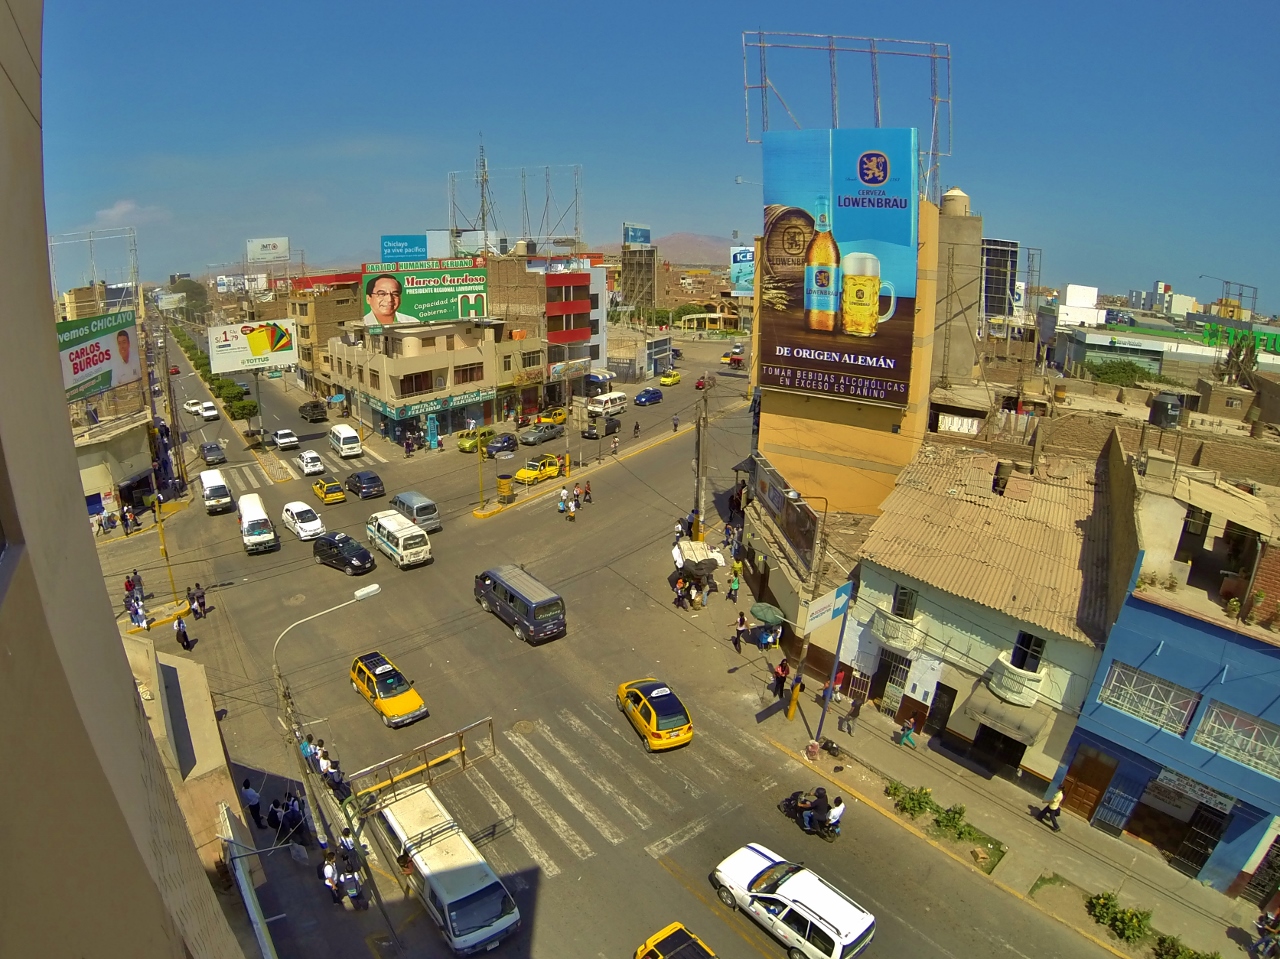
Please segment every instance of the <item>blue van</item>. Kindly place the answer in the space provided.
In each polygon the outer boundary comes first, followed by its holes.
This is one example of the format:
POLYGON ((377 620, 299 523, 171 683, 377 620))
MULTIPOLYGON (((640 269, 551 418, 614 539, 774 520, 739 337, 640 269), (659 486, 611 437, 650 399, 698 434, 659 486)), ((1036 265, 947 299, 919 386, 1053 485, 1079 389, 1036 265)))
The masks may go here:
POLYGON ((493 612, 504 622, 511 626, 518 640, 532 643, 567 634, 564 600, 518 565, 506 565, 485 571, 475 577, 474 596, 486 612, 493 612))

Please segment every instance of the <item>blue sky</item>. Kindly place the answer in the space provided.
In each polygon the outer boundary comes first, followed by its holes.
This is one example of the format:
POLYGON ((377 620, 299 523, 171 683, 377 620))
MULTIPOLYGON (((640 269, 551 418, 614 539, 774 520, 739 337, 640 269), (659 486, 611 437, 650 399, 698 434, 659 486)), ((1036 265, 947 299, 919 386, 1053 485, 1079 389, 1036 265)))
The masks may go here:
MULTIPOLYGON (((617 242, 622 220, 650 223, 655 234, 759 232, 760 188, 733 179, 760 180, 760 146, 745 143, 742 30, 894 37, 951 44, 954 112, 953 156, 943 160, 942 183, 967 191, 987 233, 1044 249, 1044 281, 1085 283, 1118 293, 1162 279, 1207 302, 1221 289, 1206 273, 1258 286, 1260 309, 1280 311, 1275 162, 1280 149, 1280 59, 1275 52, 1280 13, 1274 3, 1107 2, 827 4, 821 17, 812 5, 775 2, 606 4, 435 4, 406 0, 368 18, 365 4, 326 2, 92 4, 47 0, 44 54, 46 188, 49 232, 136 225, 142 274, 151 279, 240 260, 248 237, 288 235, 316 266, 376 258, 378 236, 447 224, 447 172, 473 169, 480 134, 494 168, 582 164, 584 232, 589 243, 617 242)), ((806 61, 778 54, 769 72, 807 127, 822 124, 828 100, 824 57, 806 61)), ((884 125, 918 125, 927 106, 928 77, 912 62, 882 69, 884 125)), ((841 125, 870 125, 870 71, 851 59, 841 62, 841 125)), ((503 222, 519 223, 518 210, 506 204, 503 222)), ((775 100, 770 124, 782 127, 775 100)))

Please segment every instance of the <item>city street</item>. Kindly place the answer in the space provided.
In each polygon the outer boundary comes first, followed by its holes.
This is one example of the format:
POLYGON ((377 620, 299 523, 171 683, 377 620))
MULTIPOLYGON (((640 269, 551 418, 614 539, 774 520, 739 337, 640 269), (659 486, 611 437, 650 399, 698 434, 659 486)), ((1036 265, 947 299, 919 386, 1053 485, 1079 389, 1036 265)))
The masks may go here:
MULTIPOLYGON (((281 643, 279 661, 311 730, 349 772, 491 715, 500 755, 437 787, 445 803, 509 883, 525 918, 524 931, 499 954, 593 959, 631 955, 638 944, 671 920, 684 921, 724 956, 781 957, 784 949, 743 915, 719 904, 707 875, 724 856, 751 840, 812 867, 877 916, 878 930, 867 956, 989 957, 994 951, 1028 959, 1104 954, 1068 929, 857 804, 846 815, 844 835, 834 846, 805 835, 775 809, 782 796, 818 782, 763 738, 786 721, 765 691, 770 664, 761 652, 734 653, 730 638, 735 608, 718 592, 699 614, 675 610, 668 585, 672 526, 692 505, 695 391, 685 362, 686 378, 655 408, 627 412, 623 422, 642 421, 642 443, 665 429, 661 442, 636 453, 626 429, 620 459, 589 471, 595 499, 571 525, 556 510, 553 495, 527 499, 488 521, 471 517, 477 495, 476 460, 452 447, 404 460, 378 438, 371 449, 385 458, 343 468, 373 468, 385 480, 388 497, 403 489, 420 489, 443 506, 444 530, 431 536, 435 563, 402 572, 384 561, 368 576, 350 578, 312 562, 311 547, 281 528, 281 550, 250 557, 241 548, 234 514, 208 517, 197 503, 165 522, 178 587, 198 580, 209 589, 210 618, 191 623, 195 659, 206 665, 232 760, 246 767, 295 774, 281 735, 271 678, 271 644, 290 623, 350 598, 354 588, 377 581, 381 595, 297 628, 281 643), (474 602, 471 585, 477 572, 502 563, 519 563, 565 597, 568 636, 531 648, 474 602), (617 684, 650 675, 669 683, 689 705, 696 727, 693 743, 668 755, 649 755, 613 704, 617 684), (415 725, 391 731, 351 688, 347 673, 353 656, 376 647, 415 681, 432 714, 415 725), (681 417, 682 433, 671 435, 671 413, 681 417)), ((271 484, 225 420, 202 427, 180 414, 191 431, 225 439, 236 494, 258 490, 275 518, 286 501, 300 499, 316 507, 328 525, 364 539, 363 519, 386 499, 321 507, 303 479, 271 484)), ((735 481, 732 469, 750 450, 750 421, 739 379, 723 376, 712 400, 711 473, 719 507, 735 481)), ((276 416, 324 456, 322 424, 301 424, 289 415, 305 395, 263 380, 268 430, 276 416)), ((109 589, 135 564, 159 583, 154 546, 132 541, 102 553, 109 589)), ((198 377, 182 376, 176 401, 205 397, 198 377)), ((310 939, 306 955, 341 955, 339 948, 310 939)), ((301 955, 281 925, 281 955, 301 955)), ((499 463, 483 465, 490 496, 499 463)))

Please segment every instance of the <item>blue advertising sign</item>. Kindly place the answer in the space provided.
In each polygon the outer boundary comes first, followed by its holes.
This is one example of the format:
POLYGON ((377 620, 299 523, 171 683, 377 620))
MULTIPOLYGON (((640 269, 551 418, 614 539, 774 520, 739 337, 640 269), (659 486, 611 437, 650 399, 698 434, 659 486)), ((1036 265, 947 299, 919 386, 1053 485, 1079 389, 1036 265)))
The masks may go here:
POLYGON ((755 260, 755 251, 753 247, 731 247, 731 262, 729 279, 732 288, 730 292, 734 296, 752 296, 754 292, 755 260))
POLYGON ((910 378, 917 277, 918 191, 916 129, 766 131, 763 142, 765 222, 761 268, 772 283, 786 291, 786 306, 761 303, 761 386, 884 405, 906 406, 910 378))
POLYGON ((412 235, 382 235, 381 240, 381 262, 388 263, 401 261, 424 260, 428 258, 427 238, 425 234, 416 234, 412 235))
POLYGON ((627 245, 647 247, 651 244, 651 231, 649 226, 624 222, 622 244, 627 245))

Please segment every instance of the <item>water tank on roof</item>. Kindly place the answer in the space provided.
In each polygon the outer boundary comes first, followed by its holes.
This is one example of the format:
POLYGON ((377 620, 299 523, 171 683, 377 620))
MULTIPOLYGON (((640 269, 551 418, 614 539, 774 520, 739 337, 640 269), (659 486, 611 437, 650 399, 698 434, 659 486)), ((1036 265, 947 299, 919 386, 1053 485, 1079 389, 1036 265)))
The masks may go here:
POLYGON ((518 239, 514 245, 514 252, 516 256, 527 256, 527 241, 518 239))
POLYGON ((1181 404, 1177 395, 1163 391, 1151 401, 1149 420, 1151 424, 1163 429, 1172 429, 1177 427, 1181 410, 1181 404))
POLYGON ((957 187, 953 187, 943 195, 941 203, 941 216, 970 216, 970 203, 969 196, 957 187))

